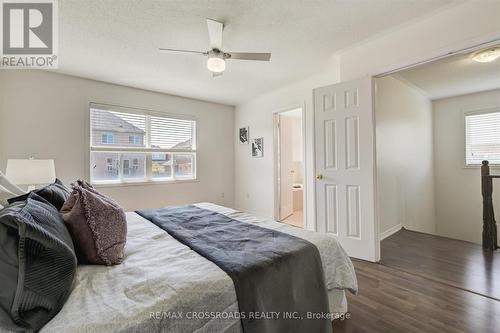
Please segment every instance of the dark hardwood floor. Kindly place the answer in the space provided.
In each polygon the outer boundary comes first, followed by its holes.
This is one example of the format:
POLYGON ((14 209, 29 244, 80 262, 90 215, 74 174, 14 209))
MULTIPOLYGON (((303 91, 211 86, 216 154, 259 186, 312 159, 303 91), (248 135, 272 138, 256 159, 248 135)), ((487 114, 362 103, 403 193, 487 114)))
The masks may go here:
POLYGON ((402 229, 395 234, 381 241, 381 263, 385 265, 418 275, 473 292, 500 300, 500 251, 493 252, 483 251, 481 246, 477 244, 402 229))
MULTIPOLYGON (((495 269, 482 267, 483 279, 476 273, 479 264, 476 260, 484 264, 485 256, 469 243, 445 239, 437 239, 432 236, 403 230, 382 242, 382 264, 371 263, 353 259, 360 289, 357 295, 348 294, 348 303, 350 319, 342 321, 336 320, 333 324, 334 333, 345 332, 396 332, 400 333, 411 332, 469 332, 473 333, 500 332, 500 301, 461 289, 454 285, 467 286, 474 286, 478 289, 487 290, 495 285, 491 280, 499 281, 500 275, 489 275, 495 269), (385 262, 392 257, 391 267, 385 262), (468 260, 459 259, 461 255, 468 260), (463 276, 469 274, 469 278, 463 276), (456 275, 462 275, 459 279, 456 275)), ((500 252, 496 252, 490 263, 498 270, 500 252)))

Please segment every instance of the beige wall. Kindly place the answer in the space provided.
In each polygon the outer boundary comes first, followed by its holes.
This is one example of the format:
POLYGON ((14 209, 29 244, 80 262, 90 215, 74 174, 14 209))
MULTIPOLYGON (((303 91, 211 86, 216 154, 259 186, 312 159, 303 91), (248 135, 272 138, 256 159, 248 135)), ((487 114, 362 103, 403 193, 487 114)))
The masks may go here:
POLYGON ((198 181, 172 184, 152 185, 134 185, 130 186, 101 188, 103 192, 109 194, 129 210, 145 207, 153 207, 202 201, 209 201, 229 206, 233 206, 233 179, 234 144, 237 140, 233 130, 233 107, 105 83, 43 71, 21 70, 2 70, 0 76, 0 170, 5 171, 6 158, 55 158, 57 176, 67 183, 71 182, 78 178, 88 178, 89 136, 88 132, 89 102, 110 104, 192 115, 198 120, 197 146, 198 150, 198 181))
POLYGON ((376 137, 377 159, 377 177, 379 220, 379 230, 382 235, 392 229, 403 226, 411 230, 429 233, 435 233, 434 177, 433 152, 432 106, 430 100, 418 90, 395 78, 391 76, 376 80, 376 137))
POLYGON ((306 173, 305 178, 307 203, 310 208, 307 212, 307 222, 310 227, 315 224, 314 173, 313 152, 314 148, 313 131, 314 120, 312 105, 312 88, 319 87, 368 75, 375 75, 465 48, 500 37, 500 21, 498 17, 500 1, 467 1, 460 5, 446 9, 428 17, 414 21, 349 48, 334 56, 332 64, 325 66, 317 75, 256 97, 236 107, 235 127, 250 125, 250 132, 252 137, 264 136, 265 146, 265 155, 263 159, 252 159, 244 146, 235 145, 235 203, 237 207, 266 216, 272 216, 274 195, 273 189, 272 128, 272 113, 278 110, 291 109, 303 103, 306 105, 305 129, 306 145, 306 173))
POLYGON ((296 109, 303 106, 305 110, 304 122, 305 130, 303 134, 305 138, 305 177, 304 181, 307 206, 305 217, 307 227, 313 229, 315 224, 314 199, 314 122, 312 94, 313 88, 339 82, 338 59, 332 59, 331 63, 320 73, 295 83, 259 96, 236 107, 235 120, 235 134, 239 127, 250 126, 250 137, 264 137, 264 158, 252 158, 251 153, 248 146, 235 143, 235 206, 240 209, 254 213, 262 216, 273 217, 274 213, 274 167, 273 126, 273 112, 296 109))
MULTIPOLYGON (((500 90, 478 93, 433 101, 431 109, 430 102, 415 89, 391 77, 377 80, 377 158, 378 196, 381 234, 400 224, 409 229, 477 243, 481 243, 482 223, 482 201, 480 185, 480 167, 464 167, 464 112, 483 109, 500 108, 500 90)), ((495 211, 500 213, 500 196, 494 194, 495 211)), ((492 173, 500 174, 500 168, 492 168, 492 173)))
MULTIPOLYGON (((464 112, 468 111, 500 107, 500 90, 495 90, 433 101, 434 115, 434 135, 435 165, 437 234, 448 237, 465 240, 481 244, 482 222, 482 202, 480 182, 480 167, 464 167, 464 112)), ((498 221, 500 214, 500 190, 494 190, 494 196, 495 210, 498 221)), ((492 169, 492 173, 500 174, 500 169, 492 169)), ((500 187, 499 182, 495 188, 500 187)))

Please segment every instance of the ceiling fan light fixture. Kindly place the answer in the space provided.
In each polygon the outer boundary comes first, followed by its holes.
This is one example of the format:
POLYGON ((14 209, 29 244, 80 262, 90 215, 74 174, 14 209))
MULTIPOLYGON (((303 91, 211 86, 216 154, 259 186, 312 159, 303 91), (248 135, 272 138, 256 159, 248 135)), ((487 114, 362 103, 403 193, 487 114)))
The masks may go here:
POLYGON ((472 59, 477 62, 484 63, 491 62, 495 60, 500 57, 500 48, 492 48, 485 50, 477 52, 478 53, 473 54, 472 59))
POLYGON ((212 72, 212 77, 220 77, 226 68, 226 60, 230 59, 250 61, 270 61, 271 53, 239 52, 224 52, 222 49, 222 35, 224 27, 224 23, 210 19, 206 19, 207 23, 210 46, 209 50, 205 52, 197 50, 191 50, 167 48, 159 48, 160 51, 164 53, 178 53, 202 55, 208 57, 206 65, 208 70, 212 72))
POLYGON ((224 71, 226 67, 225 59, 221 56, 212 55, 214 56, 210 56, 207 60, 207 68, 212 72, 216 73, 220 73, 224 71))

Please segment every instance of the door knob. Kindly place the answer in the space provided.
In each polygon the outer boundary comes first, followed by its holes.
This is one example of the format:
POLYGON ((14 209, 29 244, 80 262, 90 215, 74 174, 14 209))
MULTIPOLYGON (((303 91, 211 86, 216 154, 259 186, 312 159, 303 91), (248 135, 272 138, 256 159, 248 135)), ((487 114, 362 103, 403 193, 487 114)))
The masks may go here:
POLYGON ((316 177, 316 179, 320 180, 323 179, 323 175, 322 174, 318 174, 316 177))

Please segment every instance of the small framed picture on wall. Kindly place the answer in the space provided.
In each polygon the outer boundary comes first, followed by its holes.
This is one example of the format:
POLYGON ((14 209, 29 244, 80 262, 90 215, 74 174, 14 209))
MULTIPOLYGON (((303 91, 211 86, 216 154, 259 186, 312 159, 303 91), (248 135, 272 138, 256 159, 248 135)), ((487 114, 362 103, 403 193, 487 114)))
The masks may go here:
POLYGON ((239 128, 239 140, 240 144, 249 144, 249 128, 248 126, 246 127, 239 128))
POLYGON ((255 138, 251 140, 252 156, 253 157, 263 157, 263 137, 259 137, 261 138, 255 138))

